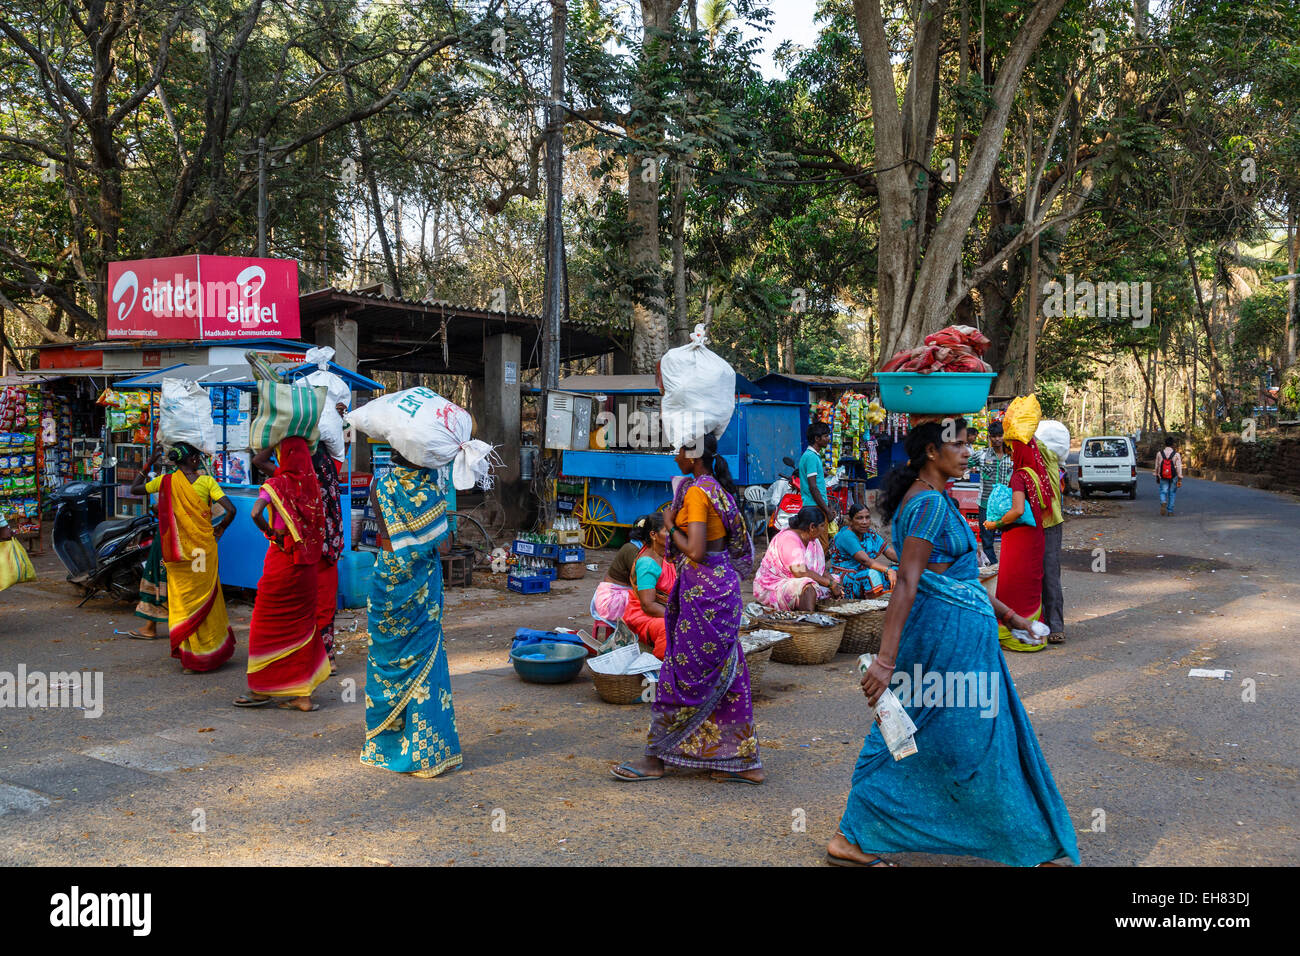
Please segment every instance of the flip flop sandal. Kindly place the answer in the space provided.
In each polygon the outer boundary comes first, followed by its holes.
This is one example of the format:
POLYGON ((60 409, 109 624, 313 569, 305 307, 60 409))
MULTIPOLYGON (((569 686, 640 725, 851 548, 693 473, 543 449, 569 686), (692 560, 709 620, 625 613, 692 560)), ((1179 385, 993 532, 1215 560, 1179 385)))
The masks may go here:
POLYGON ((272 698, 268 697, 259 699, 242 696, 233 701, 234 706, 249 708, 261 707, 271 703, 272 698))
POLYGON ((662 779, 663 774, 655 775, 643 773, 626 763, 618 765, 616 768, 611 768, 611 775, 617 780, 624 782, 639 782, 662 779), (616 772, 619 770, 623 770, 633 775, 629 776, 616 772))
POLYGON ((312 703, 310 707, 306 709, 300 707, 291 701, 284 701, 276 705, 277 709, 297 711, 307 713, 316 711, 320 709, 320 703, 312 703))
POLYGON ((864 862, 841 857, 834 856, 828 852, 826 855, 826 863, 833 866, 852 867, 869 867, 882 865, 888 867, 897 867, 897 864, 880 856, 874 856, 871 860, 864 862))
POLYGON ((146 635, 135 630, 129 631, 114 630, 114 635, 127 636, 132 639, 145 640, 156 640, 161 638, 161 635, 146 635))
POLYGON ((1000 646, 1006 650, 1021 652, 1032 652, 1044 650, 1048 645, 1045 639, 1042 643, 1034 644, 1027 643, 1015 638, 1000 639, 1000 646))
POLYGON ((1065 643, 1065 635, 1061 632, 1054 632, 1049 634, 1047 639, 1049 644, 1061 644, 1065 643))
POLYGON ((716 782, 738 782, 751 785, 759 785, 764 782, 761 780, 753 780, 745 777, 735 772, 719 772, 710 775, 711 779, 716 782))

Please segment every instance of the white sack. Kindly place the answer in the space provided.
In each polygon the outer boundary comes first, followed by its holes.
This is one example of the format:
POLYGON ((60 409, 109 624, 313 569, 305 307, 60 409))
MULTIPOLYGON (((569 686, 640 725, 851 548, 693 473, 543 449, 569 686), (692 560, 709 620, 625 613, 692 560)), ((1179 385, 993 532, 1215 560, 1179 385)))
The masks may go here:
POLYGON ((328 401, 331 407, 340 403, 347 407, 351 407, 351 390, 342 378, 329 370, 329 364, 334 356, 334 351, 330 346, 309 349, 304 356, 304 363, 317 365, 317 370, 306 376, 306 380, 312 385, 326 387, 328 401))
POLYGON ((419 387, 386 394, 347 414, 347 422, 368 436, 391 445, 396 452, 417 467, 440 468, 451 462, 453 481, 457 490, 468 490, 477 484, 485 490, 492 486, 492 466, 497 463, 491 445, 471 438, 473 422, 468 412, 427 388, 419 387))
POLYGON ((216 427, 214 422, 211 401, 207 391, 196 382, 179 378, 164 378, 162 382, 158 434, 158 438, 161 443, 168 445, 184 442, 209 455, 216 453, 216 427))
POLYGON ((325 387, 327 391, 327 400, 319 421, 320 440, 332 457, 343 461, 346 456, 343 420, 335 405, 342 403, 346 408, 351 406, 351 390, 342 378, 328 369, 335 353, 333 348, 327 346, 309 348, 304 357, 305 364, 317 364, 317 370, 306 376, 306 381, 312 385, 325 387))
POLYGON ((1070 436, 1067 426, 1057 420, 1041 420, 1035 432, 1035 438, 1039 444, 1046 447, 1056 455, 1061 466, 1065 465, 1069 450, 1070 436))
POLYGON ((661 423, 668 444, 674 449, 696 444, 706 435, 721 436, 729 424, 735 408, 735 372, 728 363, 705 347, 705 327, 697 324, 689 344, 668 351, 661 360, 659 366, 664 395, 661 410, 661 423))

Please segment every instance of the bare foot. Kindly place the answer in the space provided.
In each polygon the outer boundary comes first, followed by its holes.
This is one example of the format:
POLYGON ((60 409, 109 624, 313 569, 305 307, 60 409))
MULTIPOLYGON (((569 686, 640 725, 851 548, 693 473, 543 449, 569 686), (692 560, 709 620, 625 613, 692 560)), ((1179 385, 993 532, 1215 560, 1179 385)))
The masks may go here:
POLYGON ((319 709, 319 705, 313 703, 310 696, 306 696, 284 701, 276 706, 280 709, 295 710, 303 712, 311 712, 319 709))
POLYGON ((828 858, 847 861, 869 866, 882 866, 891 867, 897 865, 877 855, 867 854, 850 842, 838 831, 828 844, 827 851, 828 858))
POLYGON ((653 778, 661 778, 664 774, 664 766, 663 761, 655 757, 643 757, 636 760, 628 761, 621 765, 612 768, 611 772, 617 777, 630 780, 653 778))
POLYGON ((765 773, 761 768, 740 772, 717 772, 710 775, 711 779, 716 782, 721 782, 739 779, 747 781, 754 784, 761 784, 765 779, 765 773))

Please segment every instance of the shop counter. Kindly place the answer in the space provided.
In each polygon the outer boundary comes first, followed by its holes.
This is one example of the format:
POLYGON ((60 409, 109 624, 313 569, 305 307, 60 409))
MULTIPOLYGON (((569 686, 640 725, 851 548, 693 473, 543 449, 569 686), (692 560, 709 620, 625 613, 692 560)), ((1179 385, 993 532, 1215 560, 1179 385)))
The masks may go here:
POLYGON ((226 587, 256 588, 261 578, 263 565, 269 542, 252 521, 251 514, 258 497, 258 487, 224 483, 220 486, 236 509, 236 517, 220 539, 218 546, 219 566, 218 570, 220 582, 226 587))

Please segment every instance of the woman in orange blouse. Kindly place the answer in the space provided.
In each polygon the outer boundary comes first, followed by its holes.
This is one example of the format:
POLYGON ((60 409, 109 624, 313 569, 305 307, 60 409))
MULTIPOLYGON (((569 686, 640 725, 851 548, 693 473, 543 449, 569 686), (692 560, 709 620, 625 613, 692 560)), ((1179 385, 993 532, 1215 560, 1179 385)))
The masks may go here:
POLYGON ((612 774, 621 781, 641 781, 662 778, 666 764, 712 771, 713 780, 759 784, 764 780, 753 719, 748 672, 738 633, 742 608, 741 577, 753 569, 753 547, 736 503, 737 493, 725 459, 718 453, 717 440, 710 435, 692 448, 679 449, 675 460, 687 479, 679 484, 674 500, 663 516, 668 530, 667 557, 677 564, 677 574, 665 612, 667 643, 652 710, 653 714, 645 756, 613 768, 612 774))

